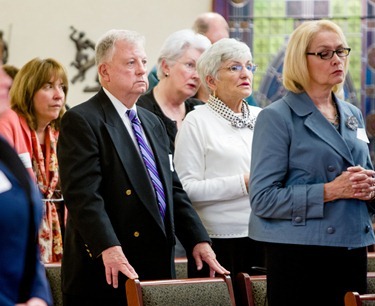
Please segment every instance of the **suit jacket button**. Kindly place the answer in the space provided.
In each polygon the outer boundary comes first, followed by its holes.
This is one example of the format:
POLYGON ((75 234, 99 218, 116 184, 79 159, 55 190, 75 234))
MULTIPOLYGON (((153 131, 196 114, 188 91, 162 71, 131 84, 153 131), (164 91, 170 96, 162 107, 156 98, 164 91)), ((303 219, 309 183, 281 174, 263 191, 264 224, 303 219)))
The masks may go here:
POLYGON ((371 229, 371 226, 367 225, 365 228, 365 233, 369 233, 371 229))
POLYGON ((335 169, 335 167, 330 165, 331 166, 327 166, 329 167, 327 168, 329 172, 333 172, 335 169))
POLYGON ((129 189, 128 188, 125 192, 127 196, 130 196, 132 193, 133 192, 129 189))
POLYGON ((89 256, 92 258, 92 255, 88 247, 87 246, 86 244, 86 250, 89 256))
POLYGON ((134 237, 137 237, 135 238, 139 237, 140 233, 137 231, 133 233, 134 237))
POLYGON ((333 234, 335 231, 334 227, 328 227, 327 230, 328 235, 329 234, 333 234))

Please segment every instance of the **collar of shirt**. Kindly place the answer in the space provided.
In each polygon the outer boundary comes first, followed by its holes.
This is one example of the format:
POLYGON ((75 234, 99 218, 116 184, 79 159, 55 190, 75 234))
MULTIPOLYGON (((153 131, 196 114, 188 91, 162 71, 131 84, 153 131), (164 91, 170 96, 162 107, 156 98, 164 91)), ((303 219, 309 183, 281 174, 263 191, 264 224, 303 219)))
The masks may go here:
MULTIPOLYGON (((132 127, 132 125, 128 116, 127 116, 125 111, 130 110, 106 89, 103 86, 103 89, 105 93, 108 97, 112 103, 120 117, 124 124, 135 145, 136 148, 140 155, 139 147, 135 136, 132 127)), ((132 109, 138 114, 136 105, 135 105, 130 109, 132 109)), ((144 135, 147 144, 150 145, 148 141, 146 136, 144 135)), ((142 129, 143 131, 143 126, 142 129)), ((144 131, 143 132, 145 135, 144 131)))
MULTIPOLYGON (((103 89, 105 93, 108 97, 112 103, 117 112, 124 124, 127 130, 133 141, 136 146, 137 150, 139 150, 138 146, 132 127, 129 117, 126 115, 126 111, 129 109, 122 103, 106 89, 103 86, 103 89)), ((136 105, 134 105, 132 109, 136 111, 137 113, 136 105)))

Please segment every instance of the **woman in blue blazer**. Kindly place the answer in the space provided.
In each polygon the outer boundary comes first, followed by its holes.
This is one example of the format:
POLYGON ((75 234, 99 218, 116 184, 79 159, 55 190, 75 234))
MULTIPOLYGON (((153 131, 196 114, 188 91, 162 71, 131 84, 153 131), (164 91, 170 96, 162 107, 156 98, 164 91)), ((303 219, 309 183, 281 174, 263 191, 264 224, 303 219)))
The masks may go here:
MULTIPOLYGON (((41 264, 39 250, 37 244, 37 234, 42 215, 42 207, 41 198, 36 186, 32 182, 28 172, 14 150, 10 146, 4 139, 0 136, 0 306, 46 306, 52 304, 52 299, 43 264, 41 264)), ((12 81, 0 67, 0 116, 9 106, 8 92, 12 81)), ((2 42, 0 38, 0 66, 2 55, 2 42)))
POLYGON ((302 23, 291 35, 286 51, 283 75, 284 86, 289 92, 281 99, 268 106, 259 114, 254 132, 251 166, 250 196, 252 211, 249 224, 250 238, 264 242, 266 250, 266 260, 269 306, 315 305, 344 305, 344 295, 347 290, 366 292, 367 251, 366 246, 374 244, 374 234, 368 207, 375 194, 373 167, 370 158, 364 122, 360 110, 351 104, 341 100, 342 87, 348 67, 350 50, 341 29, 331 21, 321 20, 302 23), (321 295, 327 296, 326 303, 321 301, 321 295))

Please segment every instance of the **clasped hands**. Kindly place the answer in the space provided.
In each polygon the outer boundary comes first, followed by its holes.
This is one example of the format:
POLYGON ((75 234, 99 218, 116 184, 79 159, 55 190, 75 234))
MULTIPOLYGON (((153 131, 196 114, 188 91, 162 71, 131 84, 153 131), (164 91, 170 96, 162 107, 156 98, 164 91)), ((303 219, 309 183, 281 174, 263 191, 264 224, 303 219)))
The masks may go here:
MULTIPOLYGON (((120 272, 127 276, 128 278, 133 279, 138 278, 138 275, 135 270, 128 261, 123 252, 121 246, 114 246, 107 249, 102 252, 102 257, 105 268, 105 272, 106 278, 107 283, 115 288, 118 288, 118 273, 120 272)), ((220 263, 216 260, 216 256, 214 252, 208 242, 202 242, 194 246, 193 252, 193 256, 195 260, 198 270, 201 270, 203 266, 203 262, 205 262, 209 265, 210 269, 210 277, 214 277, 215 273, 224 274, 229 274, 230 272, 220 265, 220 263)))
POLYGON ((353 166, 348 168, 342 174, 335 178, 335 180, 327 184, 327 185, 331 184, 328 189, 327 194, 331 196, 331 200, 342 198, 354 198, 365 201, 371 199, 375 197, 375 171, 371 170, 365 169, 361 166, 353 166))

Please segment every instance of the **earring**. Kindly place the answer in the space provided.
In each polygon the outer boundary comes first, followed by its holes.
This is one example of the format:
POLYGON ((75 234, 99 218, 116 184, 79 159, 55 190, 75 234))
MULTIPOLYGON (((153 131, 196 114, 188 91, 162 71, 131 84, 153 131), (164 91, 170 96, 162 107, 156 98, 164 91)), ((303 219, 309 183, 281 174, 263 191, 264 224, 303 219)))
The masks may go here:
POLYGON ((165 77, 169 77, 169 73, 166 72, 165 75, 165 77))

